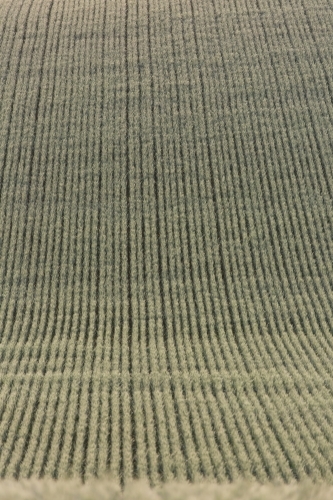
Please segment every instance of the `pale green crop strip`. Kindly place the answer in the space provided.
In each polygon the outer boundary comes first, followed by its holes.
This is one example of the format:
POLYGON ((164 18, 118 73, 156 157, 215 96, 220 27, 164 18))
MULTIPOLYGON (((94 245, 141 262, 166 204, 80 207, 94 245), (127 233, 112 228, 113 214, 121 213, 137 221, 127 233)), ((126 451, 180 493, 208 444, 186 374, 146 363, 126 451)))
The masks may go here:
POLYGON ((85 500, 91 500, 97 498, 105 500, 144 500, 148 499, 155 500, 180 500, 186 498, 190 498, 194 500, 265 500, 269 497, 273 500, 311 500, 315 499, 322 500, 328 500, 332 495, 332 486, 324 485, 314 485, 307 481, 285 485, 274 484, 262 485, 260 483, 243 481, 221 485, 210 483, 191 484, 171 481, 164 485, 154 488, 150 488, 146 481, 136 481, 126 486, 123 493, 117 483, 109 480, 90 480, 83 485, 74 480, 61 481, 44 480, 39 481, 34 479, 14 482, 9 480, 4 481, 0 494, 0 500, 26 500, 49 499, 70 500, 74 498, 85 500))

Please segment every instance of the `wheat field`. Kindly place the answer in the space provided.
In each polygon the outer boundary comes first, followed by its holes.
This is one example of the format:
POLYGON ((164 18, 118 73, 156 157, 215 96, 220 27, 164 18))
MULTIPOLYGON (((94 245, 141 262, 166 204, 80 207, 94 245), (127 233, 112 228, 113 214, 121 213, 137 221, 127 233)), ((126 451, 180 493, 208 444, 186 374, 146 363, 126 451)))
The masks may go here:
POLYGON ((0 0, 0 479, 4 481, 34 478, 87 481, 106 478, 124 488, 134 480, 148 481, 151 487, 171 482, 226 484, 244 480, 260 483, 333 482, 333 0, 0 0))

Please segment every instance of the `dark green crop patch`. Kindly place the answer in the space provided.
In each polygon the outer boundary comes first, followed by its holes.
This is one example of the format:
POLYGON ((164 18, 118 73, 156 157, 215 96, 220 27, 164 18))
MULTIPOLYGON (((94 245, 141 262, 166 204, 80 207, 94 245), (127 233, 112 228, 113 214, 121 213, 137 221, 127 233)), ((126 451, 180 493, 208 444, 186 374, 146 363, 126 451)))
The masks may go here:
POLYGON ((327 0, 0 0, 0 479, 0 498, 67 497, 74 491, 65 479, 77 480, 77 498, 134 498, 134 494, 156 498, 278 498, 274 483, 280 483, 281 498, 329 498, 333 474, 333 197, 333 8, 327 0), (105 488, 103 478, 112 481, 105 488))

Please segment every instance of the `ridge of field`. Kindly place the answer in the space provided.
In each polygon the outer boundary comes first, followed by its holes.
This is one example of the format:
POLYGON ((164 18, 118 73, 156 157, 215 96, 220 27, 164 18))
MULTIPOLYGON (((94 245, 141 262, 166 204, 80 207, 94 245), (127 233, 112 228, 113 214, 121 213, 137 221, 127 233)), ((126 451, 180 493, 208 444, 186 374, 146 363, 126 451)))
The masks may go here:
POLYGON ((0 478, 112 478, 124 487, 134 479, 147 479, 152 486, 171 481, 234 481, 240 478, 262 482, 304 480, 333 482, 333 7, 332 0, 0 0, 0 478))
POLYGON ((17 481, 9 480, 0 481, 0 500, 111 500, 182 500, 186 499, 199 500, 331 500, 333 496, 333 486, 326 484, 314 484, 310 481, 295 482, 291 484, 267 484, 263 485, 252 481, 237 481, 232 483, 220 485, 211 483, 190 484, 186 483, 170 482, 152 489, 146 481, 135 481, 129 484, 122 490, 119 484, 106 480, 97 479, 87 481, 84 485, 78 480, 64 480, 26 479, 17 481))

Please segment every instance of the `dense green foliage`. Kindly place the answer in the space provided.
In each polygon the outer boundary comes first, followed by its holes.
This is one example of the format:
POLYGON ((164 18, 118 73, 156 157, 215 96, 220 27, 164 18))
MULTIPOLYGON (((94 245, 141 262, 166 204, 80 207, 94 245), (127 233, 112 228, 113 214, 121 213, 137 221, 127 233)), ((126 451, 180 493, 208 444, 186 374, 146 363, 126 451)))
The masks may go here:
POLYGON ((52 477, 111 478, 126 486, 133 478, 148 479, 151 485, 174 480, 227 482, 242 478, 266 482, 310 479, 333 482, 333 132, 333 6, 331 0, 0 0, 0 478, 52 477))

